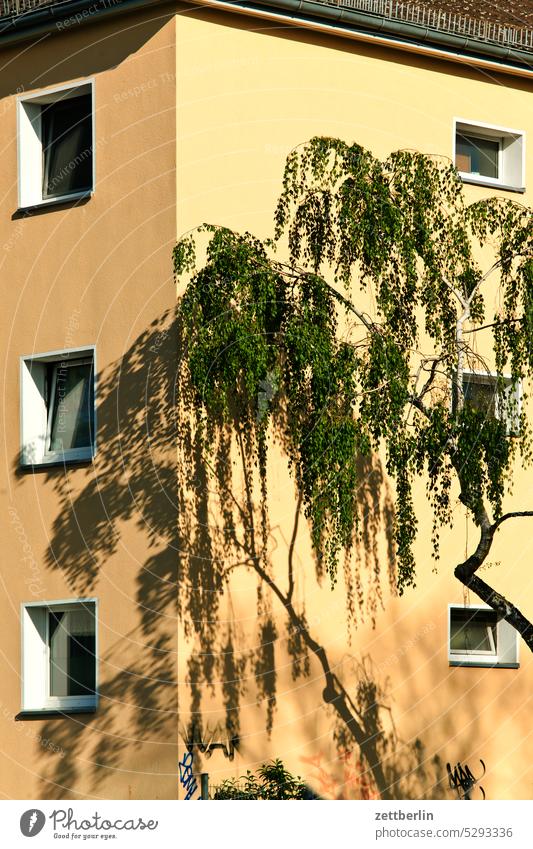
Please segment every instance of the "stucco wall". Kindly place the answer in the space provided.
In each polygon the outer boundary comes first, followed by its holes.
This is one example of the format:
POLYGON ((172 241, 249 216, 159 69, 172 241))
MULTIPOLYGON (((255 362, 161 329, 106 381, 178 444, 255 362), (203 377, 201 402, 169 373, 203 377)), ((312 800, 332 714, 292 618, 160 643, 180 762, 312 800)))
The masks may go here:
MULTIPOLYGON (((453 117, 526 130, 528 142, 533 138, 533 114, 528 106, 533 93, 530 82, 368 46, 240 17, 195 10, 177 16, 177 236, 205 221, 266 236, 273 234, 272 216, 286 155, 297 145, 318 134, 357 141, 382 158, 395 149, 410 148, 451 157, 453 117)), ((449 668, 447 656, 447 604, 463 602, 462 588, 453 577, 453 570, 475 538, 475 529, 466 523, 464 508, 456 503, 454 528, 444 532, 437 573, 430 557, 430 519, 423 480, 414 492, 420 520, 417 545, 418 587, 392 599, 384 579, 383 611, 378 604, 374 629, 368 613, 349 644, 346 637, 343 582, 332 592, 326 580, 316 586, 306 525, 301 523, 296 547, 298 586, 314 636, 325 645, 354 695, 360 675, 350 659, 370 656, 372 680, 389 691, 386 702, 398 733, 392 757, 400 775, 411 782, 411 793, 432 795, 432 783, 445 776, 445 761, 466 760, 475 773, 482 757, 489 771, 483 784, 489 798, 529 798, 532 792, 528 716, 533 668, 526 646, 520 648, 520 670, 449 668), (424 746, 421 771, 408 775, 416 761, 417 737, 424 746)), ((271 757, 282 757, 289 769, 306 777, 317 791, 332 797, 360 795, 355 754, 343 759, 343 747, 331 741, 332 719, 322 702, 323 679, 315 661, 308 680, 293 682, 288 665, 281 659, 277 669, 277 705, 271 738, 265 731, 266 701, 256 704, 252 682, 241 702, 241 743, 232 763, 216 750, 209 760, 196 751, 196 769, 209 771, 212 783, 227 775, 237 776, 271 757)), ((528 559, 532 548, 527 526, 518 524, 501 529, 491 557, 490 580, 533 615, 528 559)), ((276 571, 281 576, 291 536, 295 501, 284 457, 274 454, 270 492, 276 571)), ((240 650, 258 650, 254 618, 256 588, 254 577, 236 570, 226 611, 240 650)), ((223 740, 225 719, 221 704, 203 687, 204 722, 223 740)), ((509 509, 530 506, 531 472, 517 467, 513 498, 508 498, 509 509)), ((286 658, 284 612, 273 600, 272 615, 276 625, 278 658, 286 658)), ((388 486, 376 473, 365 480, 383 508, 388 486)), ((386 520, 382 515, 378 560, 382 573, 387 571, 386 520)), ((191 719, 189 698, 181 689, 181 728, 191 719)), ((531 156, 527 156, 527 196, 511 195, 521 201, 531 199, 531 156)), ((466 192, 473 201, 491 192, 474 186, 466 192)))
MULTIPOLYGON (((176 303, 170 257, 175 238, 204 220, 269 236, 285 157, 292 148, 317 133, 358 141, 380 156, 402 146, 451 156, 453 116, 532 131, 530 83, 407 55, 220 14, 180 9, 176 18, 158 10, 76 28, 38 44, 2 51, 0 115, 4 129, 0 164, 0 260, 5 293, 0 318, 4 484, 1 489, 0 532, 5 541, 0 632, 4 669, 0 698, 1 739, 0 790, 6 797, 175 798, 177 791, 177 753, 176 680, 180 680, 180 729, 190 721, 187 659, 193 644, 181 635, 178 653, 175 613, 177 560, 173 394, 176 345, 166 314, 176 303), (26 216, 17 215, 16 95, 94 76, 96 97, 96 193, 87 203, 26 216), (20 709, 20 602, 79 596, 99 597, 101 704, 95 716, 14 720, 20 709), (86 344, 97 344, 98 452, 94 467, 19 472, 19 356, 86 344)), ((306 525, 301 521, 296 546, 297 589, 316 637, 327 646, 337 670, 354 693, 362 674, 356 663, 366 656, 368 678, 386 690, 384 725, 398 729, 390 760, 415 794, 429 794, 447 760, 466 759, 475 771, 481 756, 489 769, 483 784, 489 798, 530 798, 532 751, 527 739, 532 665, 523 645, 520 670, 449 669, 446 648, 446 606, 464 599, 451 571, 476 534, 457 505, 455 528, 444 533, 438 573, 432 571, 429 541, 431 521, 422 480, 415 491, 420 512, 417 589, 393 599, 388 588, 387 516, 389 488, 377 462, 365 472, 365 493, 376 521, 377 557, 361 555, 363 583, 380 567, 384 609, 365 609, 349 645, 346 635, 343 588, 316 585, 306 525)), ((271 737, 265 731, 266 703, 257 703, 252 680, 240 702, 241 742, 233 762, 217 750, 210 759, 195 755, 195 770, 206 769, 214 781, 279 756, 319 792, 332 797, 362 795, 355 756, 332 740, 332 719, 322 700, 323 680, 313 662, 310 678, 294 683, 286 662, 284 613, 272 603, 278 635, 277 703, 271 737)), ((532 615, 527 567, 530 545, 525 526, 504 527, 496 540, 489 577, 532 615)), ((274 453, 270 472, 274 569, 282 575, 292 531, 294 499, 284 456, 274 453)), ((255 651, 255 578, 237 571, 221 613, 231 623, 239 652, 255 651)), ((203 689, 201 710, 215 742, 224 738, 225 717, 220 698, 203 689)), ((530 472, 518 469, 509 508, 528 506, 530 472)), ((471 198, 484 197, 486 189, 470 188, 471 198)))
POLYGON ((0 533, 3 543, 0 636, 3 666, 0 694, 0 793, 5 797, 173 798, 175 794, 175 559, 168 545, 176 515, 167 493, 175 468, 173 442, 158 442, 151 431, 161 413, 169 363, 174 353, 172 337, 161 334, 163 315, 176 303, 170 256, 175 234, 175 26, 173 16, 152 10, 114 18, 103 24, 71 26, 35 42, 1 50, 0 101, 2 152, 0 159, 0 263, 4 285, 0 325, 2 416, 2 472, 0 533), (83 204, 46 209, 27 216, 17 214, 17 159, 16 96, 90 77, 95 79, 96 183, 93 197, 83 204), (95 715, 14 720, 20 709, 20 602, 66 599, 78 596, 99 598, 100 706, 95 715), (19 356, 95 343, 97 366, 97 455, 94 465, 23 472, 18 469, 19 437, 19 356))

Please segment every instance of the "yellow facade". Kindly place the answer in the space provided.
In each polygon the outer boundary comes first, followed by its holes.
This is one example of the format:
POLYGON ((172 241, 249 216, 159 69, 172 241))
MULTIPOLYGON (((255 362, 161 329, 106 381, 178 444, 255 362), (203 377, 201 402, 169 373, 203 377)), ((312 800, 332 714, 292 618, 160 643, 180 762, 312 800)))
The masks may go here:
MULTIPOLYGON (((526 105, 533 94, 533 81, 291 27, 207 10, 196 10, 177 17, 177 237, 205 220, 264 237, 272 235, 274 207, 280 192, 284 161, 289 152, 315 135, 332 136, 360 143, 382 159, 396 149, 411 149, 452 158, 454 117, 523 130, 531 138, 533 118, 526 105)), ((381 506, 376 520, 384 609, 378 608, 374 628, 368 609, 348 644, 343 580, 332 592, 327 579, 317 586, 305 522, 301 520, 297 539, 298 591, 305 600, 311 634, 328 650, 332 664, 354 695, 362 676, 359 665, 366 656, 371 680, 388 694, 383 724, 394 723, 398 737, 389 758, 403 792, 412 797, 452 798, 446 779, 445 762, 466 761, 478 775, 482 758, 488 769, 482 784, 489 798, 531 798, 532 788, 529 719, 532 665, 527 646, 520 646, 520 670, 449 668, 447 650, 447 605, 463 602, 463 588, 453 576, 453 568, 475 544, 477 530, 466 522, 464 507, 456 504, 454 528, 443 533, 441 559, 435 574, 430 547, 431 517, 423 481, 416 487, 415 504, 420 519, 416 551, 418 569, 417 588, 393 599, 387 586, 386 507, 391 492, 377 460, 363 495, 375 513, 374 498, 381 506)), ((218 749, 208 758, 196 749, 195 769, 208 771, 212 784, 229 775, 238 776, 269 758, 280 757, 291 771, 306 778, 315 791, 329 798, 362 798, 365 782, 354 746, 336 745, 332 739, 333 717, 321 698, 324 683, 317 660, 312 660, 310 678, 293 682, 285 649, 286 631, 283 608, 274 598, 271 610, 278 634, 277 705, 271 737, 265 732, 266 702, 257 707, 251 681, 242 700, 240 748, 232 762, 218 749)), ((529 612, 533 612, 527 565, 531 547, 526 524, 501 529, 491 557, 490 582, 529 612)), ((282 586, 296 503, 284 456, 276 455, 270 478, 273 561, 282 586)), ((241 638, 238 647, 257 647, 255 628, 255 581, 248 573, 235 572, 226 615, 241 638)), ((214 733, 213 740, 225 739, 222 703, 210 700, 205 688, 204 724, 214 733)), ((517 468, 513 498, 508 499, 509 509, 527 509, 532 471, 517 468)), ((526 195, 501 194, 531 204, 531 156, 527 156, 526 195)), ((180 728, 191 722, 187 694, 180 692, 180 728)), ((480 187, 467 187, 467 196, 473 201, 498 192, 480 187)), ((186 641, 182 639, 179 658, 186 678, 186 641)), ((376 564, 370 554, 366 576, 376 564)))
MULTIPOLYGON (((5 798, 183 798, 177 775, 192 717, 189 659, 195 646, 176 616, 178 562, 184 553, 178 536, 176 451, 172 407, 177 357, 172 315, 176 300, 171 255, 175 240, 204 221, 269 237, 286 154, 315 135, 335 136, 362 144, 380 158, 401 147, 451 157, 454 117, 517 129, 533 140, 533 80, 215 9, 161 5, 61 29, 45 40, 1 45, 0 114, 4 130, 0 168, 0 256, 4 293, 0 324, 3 405, 3 476, 0 517, 4 546, 0 640, 4 669, 0 691, 0 791, 5 798), (94 195, 86 203, 23 214, 17 212, 17 96, 89 78, 95 79, 96 183, 94 195), (19 467, 20 356, 95 344, 97 352, 97 454, 93 465, 22 472, 19 467), (21 716, 21 602, 98 597, 100 705, 94 714, 36 717, 21 716)), ((419 519, 417 587, 398 599, 390 590, 390 505, 394 494, 377 457, 363 472, 366 485, 360 497, 370 516, 368 551, 360 550, 365 602, 348 640, 344 584, 316 583, 306 522, 300 519, 295 551, 296 595, 304 601, 312 635, 326 647, 333 666, 355 699, 358 681, 376 684, 383 706, 378 714, 391 741, 388 761, 406 797, 447 797, 445 763, 466 761, 477 774, 481 757, 488 768, 483 784, 488 798, 532 798, 532 751, 528 738, 533 665, 525 645, 520 646, 520 669, 449 668, 447 648, 447 605, 464 601, 452 569, 472 547, 476 532, 457 504, 454 528, 443 532, 441 558, 436 573, 430 555, 431 516, 422 479, 414 492, 419 519)), ((252 678, 240 683, 239 741, 228 741, 223 685, 199 690, 205 743, 226 745, 211 752, 194 748, 194 773, 208 772, 211 785, 277 756, 326 798, 359 798, 372 793, 354 746, 333 739, 334 720, 323 699, 324 681, 313 658, 309 678, 293 681, 287 651, 284 609, 272 598, 271 613, 276 626, 276 702, 271 733, 266 729, 267 704, 252 678)), ((533 617, 528 562, 531 549, 526 524, 507 525, 497 534, 489 578, 533 617)), ((231 630, 237 655, 256 652, 256 580, 247 570, 237 570, 222 601, 217 651, 231 630)), ((269 468, 273 567, 280 580, 286 567, 295 513, 294 490, 283 454, 277 452, 269 468)), ((530 507, 531 470, 518 468, 508 509, 530 507)), ((531 205, 532 160, 527 150, 526 194, 512 196, 531 205)), ((496 193, 485 188, 468 187, 471 200, 496 193)))

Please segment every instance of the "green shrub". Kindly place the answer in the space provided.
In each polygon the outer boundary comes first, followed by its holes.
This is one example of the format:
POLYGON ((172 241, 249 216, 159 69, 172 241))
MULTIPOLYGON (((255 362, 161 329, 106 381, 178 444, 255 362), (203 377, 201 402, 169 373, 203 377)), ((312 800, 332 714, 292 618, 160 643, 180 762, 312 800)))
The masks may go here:
POLYGON ((215 788, 213 799, 218 800, 269 800, 282 800, 309 799, 311 794, 302 779, 294 776, 286 770, 281 760, 277 759, 259 766, 255 774, 249 771, 239 779, 227 779, 215 788))

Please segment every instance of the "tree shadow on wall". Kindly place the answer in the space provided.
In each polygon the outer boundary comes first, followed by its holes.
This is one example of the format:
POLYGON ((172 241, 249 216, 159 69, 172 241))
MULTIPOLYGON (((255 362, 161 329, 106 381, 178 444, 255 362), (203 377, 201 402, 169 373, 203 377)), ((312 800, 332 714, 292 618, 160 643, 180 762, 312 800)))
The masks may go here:
MULTIPOLYGON (((395 725, 388 677, 381 674, 368 654, 359 659, 348 657, 343 659, 343 671, 356 681, 353 696, 360 712, 365 718, 365 727, 375 737, 387 784, 392 799, 429 799, 433 800, 449 798, 447 773, 444 762, 438 753, 428 753, 426 745, 420 737, 407 741, 401 738, 395 725)), ((347 769, 345 765, 343 778, 346 786, 349 781, 357 799, 377 798, 375 786, 372 786, 371 776, 361 763, 356 761, 356 770, 352 765, 353 742, 347 736, 345 727, 337 721, 333 730, 338 757, 351 765, 347 769)), ((341 790, 346 791, 349 787, 344 786, 341 790)), ((351 798, 348 794, 342 798, 351 798)))
MULTIPOLYGON (((42 798, 68 798, 92 794, 106 796, 106 781, 113 779, 112 794, 127 798, 143 771, 150 772, 158 760, 161 793, 152 789, 153 795, 175 796, 178 734, 177 640, 178 622, 193 648, 188 661, 186 683, 179 708, 183 725, 202 736, 207 703, 216 692, 223 704, 223 727, 228 740, 242 740, 241 718, 243 697, 253 695, 262 709, 266 735, 273 729, 280 682, 280 661, 288 654, 292 678, 295 682, 322 668, 324 703, 332 713, 331 733, 340 722, 359 748, 382 795, 393 795, 394 774, 380 767, 384 747, 373 717, 351 698, 310 629, 305 610, 304 585, 309 568, 299 556, 298 535, 304 523, 301 500, 296 497, 291 536, 282 546, 275 527, 263 534, 258 484, 250 457, 249 435, 242 429, 216 429, 209 457, 202 449, 190 415, 195 403, 178 364, 183 347, 178 317, 168 312, 138 337, 122 358, 98 376, 98 453, 92 466, 84 469, 52 469, 42 472, 58 494, 59 503, 45 564, 62 575, 74 596, 99 596, 101 613, 100 704, 96 714, 47 719, 40 734, 59 748, 60 755, 40 746, 42 798), (232 613, 232 594, 246 576, 257 598, 257 620, 255 641, 232 613), (125 612, 105 608, 110 599, 125 612), (124 779, 117 792, 117 774, 124 779), (134 606, 129 592, 134 587, 134 606)), ((354 536, 353 556, 344 563, 348 612, 354 622, 374 616, 394 578, 393 504, 378 458, 360 458, 360 531, 354 536)), ((317 561, 315 574, 319 585, 328 580, 317 561)))
MULTIPOLYGON (((363 683, 367 694, 383 691, 380 684, 369 677, 368 669, 357 687, 356 699, 340 679, 335 662, 306 615, 305 585, 312 571, 309 543, 299 540, 305 521, 302 499, 295 491, 292 526, 288 534, 271 525, 267 501, 277 495, 270 487, 266 498, 254 453, 253 438, 236 404, 229 424, 216 420, 198 422, 193 412, 200 403, 186 383, 186 369, 182 369, 178 394, 178 485, 180 526, 179 593, 180 616, 192 650, 188 660, 187 685, 190 696, 188 711, 182 695, 180 713, 183 742, 188 749, 202 751, 211 735, 213 720, 228 749, 231 740, 239 741, 239 752, 249 763, 254 761, 248 728, 242 725, 242 712, 255 700, 262 712, 264 725, 263 745, 273 730, 280 692, 286 708, 293 690, 285 672, 286 667, 300 695, 304 679, 312 677, 322 690, 323 703, 331 711, 331 735, 344 734, 351 751, 358 748, 369 783, 381 798, 404 798, 396 792, 420 794, 441 781, 440 763, 434 763, 435 776, 427 766, 422 744, 406 747, 377 724, 379 718, 360 697, 363 683), (242 596, 257 600, 254 634, 249 607, 242 608, 242 596), (416 781, 405 778, 416 770, 416 781)), ((375 623, 378 608, 383 606, 384 590, 395 593, 395 559, 393 538, 394 512, 392 496, 378 456, 358 458, 358 525, 351 550, 344 561, 346 612, 352 627, 365 620, 375 623)), ((282 452, 277 459, 286 469, 288 452, 277 431, 269 434, 269 449, 282 452)), ((319 557, 314 564, 316 582, 327 594, 331 585, 319 557)), ((284 415, 280 397, 277 415, 284 415)), ((263 759, 264 751, 254 755, 263 759)))
MULTIPOLYGON (((224 730, 224 740, 241 739, 241 705, 243 697, 253 695, 264 710, 265 730, 269 736, 273 726, 279 682, 278 668, 287 662, 280 652, 288 653, 293 681, 310 676, 310 659, 304 595, 296 590, 287 615, 284 633, 278 628, 279 610, 275 611, 276 598, 269 581, 297 585, 304 577, 297 551, 297 534, 302 521, 302 504, 296 495, 292 534, 284 549, 288 571, 284 576, 269 563, 264 574, 259 574, 257 568, 263 561, 261 533, 261 509, 248 477, 252 469, 245 458, 246 434, 239 434, 235 443, 229 431, 221 433, 212 457, 206 462, 189 428, 181 431, 183 455, 179 465, 181 534, 179 570, 180 614, 186 633, 195 647, 188 661, 187 685, 190 691, 190 710, 186 711, 182 701, 181 718, 188 714, 182 735, 184 741, 209 737, 209 721, 204 729, 204 703, 219 682, 224 709, 223 717, 212 702, 205 712, 212 717, 216 712, 219 731, 224 730), (232 593, 240 594, 242 577, 246 570, 248 588, 250 576, 258 578, 255 587, 250 587, 250 599, 257 598, 256 634, 254 638, 230 612, 232 593), (242 461, 243 480, 235 481, 233 459, 235 450, 242 461), (297 621, 290 614, 293 608, 297 611, 297 621), (188 466, 185 454, 194 459, 188 466)), ((378 607, 383 605, 383 570, 386 584, 392 589, 395 577, 395 563, 392 531, 393 507, 379 458, 373 457, 359 460, 361 484, 358 494, 362 528, 354 536, 354 552, 343 563, 348 617, 352 625, 368 620, 374 622, 378 607), (379 549, 384 539, 386 544, 385 553, 379 549)), ((281 549, 276 528, 271 528, 268 543, 270 552, 281 549)), ((329 581, 317 563, 317 576, 319 586, 329 581)))
POLYGON ((41 472, 56 491, 60 506, 52 526, 50 543, 45 558, 47 569, 60 572, 74 597, 98 596, 100 605, 100 701, 97 713, 47 719, 40 734, 59 748, 59 755, 40 747, 42 798, 62 798, 100 792, 106 780, 114 778, 112 792, 127 798, 140 773, 154 769, 154 779, 159 775, 162 784, 153 784, 153 793, 176 797, 176 666, 177 528, 174 393, 177 338, 174 313, 165 314, 138 337, 122 358, 97 376, 97 454, 90 468, 51 468, 41 472))

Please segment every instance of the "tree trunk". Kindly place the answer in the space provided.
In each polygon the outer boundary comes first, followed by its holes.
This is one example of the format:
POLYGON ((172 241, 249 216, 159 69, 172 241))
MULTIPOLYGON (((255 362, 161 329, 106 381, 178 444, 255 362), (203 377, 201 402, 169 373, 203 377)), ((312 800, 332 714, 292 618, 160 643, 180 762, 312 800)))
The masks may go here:
POLYGON ((476 512, 475 519, 480 529, 480 537, 477 547, 473 554, 455 568, 454 573, 460 582, 496 611, 498 618, 507 621, 515 628, 531 651, 533 651, 533 625, 521 611, 483 580, 476 573, 489 555, 496 530, 507 519, 518 517, 533 517, 533 511, 527 511, 506 514, 493 523, 490 522, 485 506, 481 503, 476 512))

